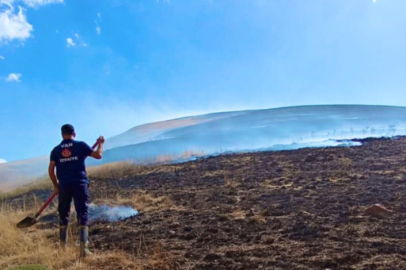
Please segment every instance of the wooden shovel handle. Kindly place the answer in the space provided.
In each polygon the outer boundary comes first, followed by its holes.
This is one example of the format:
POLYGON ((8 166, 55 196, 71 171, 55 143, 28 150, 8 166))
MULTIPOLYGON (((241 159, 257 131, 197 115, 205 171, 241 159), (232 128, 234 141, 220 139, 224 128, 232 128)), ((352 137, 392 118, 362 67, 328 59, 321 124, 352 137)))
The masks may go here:
POLYGON ((57 194, 55 193, 53 193, 44 204, 41 208, 35 215, 36 218, 43 212, 46 207, 50 204, 57 194))
POLYGON ((94 149, 99 145, 99 141, 98 139, 92 147, 92 149, 94 149))
MULTIPOLYGON (((92 147, 93 151, 99 144, 99 141, 98 139, 92 147)), ((85 158, 87 158, 86 156, 85 158)))

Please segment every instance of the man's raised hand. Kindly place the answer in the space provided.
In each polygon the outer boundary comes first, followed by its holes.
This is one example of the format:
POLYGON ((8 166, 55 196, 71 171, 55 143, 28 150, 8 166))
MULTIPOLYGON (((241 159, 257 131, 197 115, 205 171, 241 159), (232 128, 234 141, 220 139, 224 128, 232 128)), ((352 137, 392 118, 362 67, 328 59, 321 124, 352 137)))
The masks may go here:
POLYGON ((98 139, 99 144, 104 144, 105 142, 105 140, 103 136, 100 136, 98 139))

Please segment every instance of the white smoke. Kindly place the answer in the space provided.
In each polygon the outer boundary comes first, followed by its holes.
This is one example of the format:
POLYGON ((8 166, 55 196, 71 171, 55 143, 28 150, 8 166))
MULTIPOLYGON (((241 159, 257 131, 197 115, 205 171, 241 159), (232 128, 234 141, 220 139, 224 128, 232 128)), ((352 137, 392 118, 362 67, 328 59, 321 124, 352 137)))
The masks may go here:
POLYGON ((89 207, 89 219, 92 220, 104 220, 111 221, 111 222, 125 219, 133 216, 138 215, 138 211, 130 207, 126 206, 117 206, 99 205, 91 204, 89 207))

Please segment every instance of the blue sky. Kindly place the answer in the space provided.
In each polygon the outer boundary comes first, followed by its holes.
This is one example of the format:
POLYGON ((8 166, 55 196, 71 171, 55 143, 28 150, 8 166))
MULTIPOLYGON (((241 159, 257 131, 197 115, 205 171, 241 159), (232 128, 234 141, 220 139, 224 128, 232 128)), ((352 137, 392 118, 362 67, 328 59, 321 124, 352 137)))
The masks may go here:
POLYGON ((99 134, 110 137, 139 124, 189 115, 219 111, 253 109, 310 104, 370 104, 405 105, 406 95, 406 36, 404 32, 406 25, 406 1, 400 0, 158 0, 0 0, 0 158, 10 161, 48 154, 53 146, 60 141, 59 127, 67 122, 75 124, 79 138, 92 143, 99 134))

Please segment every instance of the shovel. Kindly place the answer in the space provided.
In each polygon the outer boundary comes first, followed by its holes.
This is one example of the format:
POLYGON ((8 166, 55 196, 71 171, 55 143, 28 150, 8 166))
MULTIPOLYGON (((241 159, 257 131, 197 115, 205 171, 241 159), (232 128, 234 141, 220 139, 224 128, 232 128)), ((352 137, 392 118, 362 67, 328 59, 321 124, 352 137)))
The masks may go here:
MULTIPOLYGON (((38 220, 37 219, 46 208, 53 200, 57 194, 58 193, 53 193, 43 205, 37 213, 33 216, 28 216, 18 223, 16 226, 21 229, 30 227, 36 224, 38 220)), ((99 141, 98 141, 93 145, 92 149, 95 149, 99 143, 99 141)))
POLYGON ((53 193, 48 199, 37 213, 33 216, 28 216, 21 221, 17 224, 17 227, 21 229, 22 228, 27 228, 32 226, 37 223, 37 219, 49 204, 50 204, 57 194, 55 193, 53 193))

